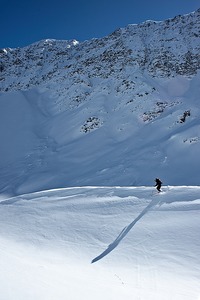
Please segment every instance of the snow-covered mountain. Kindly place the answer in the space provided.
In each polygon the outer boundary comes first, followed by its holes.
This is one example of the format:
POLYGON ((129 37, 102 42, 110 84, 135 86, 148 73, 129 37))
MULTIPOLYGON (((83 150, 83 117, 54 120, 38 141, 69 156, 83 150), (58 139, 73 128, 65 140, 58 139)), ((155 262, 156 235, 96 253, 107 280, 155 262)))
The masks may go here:
POLYGON ((84 42, 45 40, 21 49, 1 49, 0 54, 0 215, 0 300, 123 300, 200 300, 200 224, 199 220, 200 198, 199 176, 200 128, 200 10, 190 14, 161 22, 148 21, 139 25, 130 25, 104 38, 84 42), (164 183, 161 193, 157 193, 154 186, 154 177, 160 177, 164 183))
POLYGON ((153 185, 154 177, 161 177, 165 184, 180 185, 198 185, 200 164, 198 157, 200 148, 200 109, 199 105, 200 85, 200 9, 195 12, 161 22, 147 21, 138 25, 129 25, 125 28, 117 30, 106 37, 83 42, 71 41, 44 40, 23 48, 0 50, 0 92, 0 138, 1 142, 0 153, 0 191, 13 194, 18 194, 58 187, 92 185, 153 185))

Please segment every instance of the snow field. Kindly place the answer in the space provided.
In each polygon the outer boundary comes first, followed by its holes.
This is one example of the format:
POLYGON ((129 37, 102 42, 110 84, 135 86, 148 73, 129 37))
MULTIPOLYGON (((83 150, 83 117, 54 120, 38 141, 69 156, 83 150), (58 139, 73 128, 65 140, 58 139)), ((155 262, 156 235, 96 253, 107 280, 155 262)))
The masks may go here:
POLYGON ((51 190, 22 195, 10 198, 1 198, 0 207, 1 218, 0 223, 0 266, 3 271, 0 276, 0 292, 2 300, 46 299, 50 300, 63 299, 75 300, 82 299, 116 299, 167 300, 171 299, 182 300, 198 299, 200 292, 200 260, 199 256, 200 244, 199 234, 200 230, 199 214, 200 204, 200 187, 179 187, 163 186, 163 193, 157 194, 153 188, 149 187, 81 187, 51 190), (91 264, 94 258, 105 252, 110 246, 112 250, 97 261, 91 264))

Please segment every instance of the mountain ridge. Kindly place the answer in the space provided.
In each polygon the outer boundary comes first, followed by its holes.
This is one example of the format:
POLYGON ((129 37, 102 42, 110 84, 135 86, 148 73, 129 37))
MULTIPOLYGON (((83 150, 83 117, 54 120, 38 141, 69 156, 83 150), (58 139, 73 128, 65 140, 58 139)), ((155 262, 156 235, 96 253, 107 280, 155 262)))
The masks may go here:
MULTIPOLYGON (((138 25, 129 25, 126 27, 115 31, 106 37, 98 39, 94 39, 80 43, 75 40, 67 41, 62 41, 50 39, 43 40, 22 48, 10 49, 1 49, 1 83, 5 81, 4 74, 12 64, 17 67, 18 73, 22 67, 22 72, 26 72, 29 67, 29 61, 31 68, 35 67, 35 71, 44 69, 43 60, 49 63, 56 62, 51 70, 44 75, 51 78, 51 72, 53 73, 61 67, 66 70, 67 69, 73 68, 69 63, 74 55, 74 71, 70 71, 68 75, 72 75, 83 70, 75 67, 80 64, 88 71, 87 67, 97 60, 111 68, 113 63, 117 63, 121 68, 128 64, 132 67, 137 65, 141 68, 143 67, 148 70, 150 74, 154 75, 155 70, 161 68, 163 73, 158 75, 168 76, 174 74, 168 73, 173 70, 175 74, 184 75, 193 75, 200 66, 199 57, 199 39, 200 9, 195 12, 182 16, 178 16, 172 19, 157 22, 153 21, 147 21, 138 25), (95 54, 91 51, 94 47, 95 54), (152 58, 152 51, 155 54, 152 58), (164 60, 163 65, 160 59, 164 60), (180 62, 176 61, 178 57, 180 62), (178 46, 178 53, 176 52, 178 46), (9 58, 11 61, 9 65, 9 58)), ((27 87, 18 85, 16 88, 30 88, 34 83, 34 77, 31 77, 27 87)), ((98 71, 100 68, 100 63, 95 69, 95 76, 98 76, 98 71)), ((9 88, 5 86, 4 90, 9 88)))

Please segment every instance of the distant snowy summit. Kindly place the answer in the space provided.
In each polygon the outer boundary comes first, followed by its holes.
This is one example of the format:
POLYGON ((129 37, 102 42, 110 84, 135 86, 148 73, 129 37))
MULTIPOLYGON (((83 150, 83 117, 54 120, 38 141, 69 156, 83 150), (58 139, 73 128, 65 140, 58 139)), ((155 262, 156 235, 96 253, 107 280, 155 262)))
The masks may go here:
POLYGON ((133 72, 139 69, 148 71, 149 75, 168 77, 168 76, 185 75, 189 76, 195 74, 200 67, 200 8, 195 12, 181 16, 180 15, 162 22, 148 21, 138 25, 129 25, 125 28, 116 30, 111 34, 103 38, 98 39, 94 39, 80 43, 75 40, 69 41, 61 41, 50 39, 43 40, 23 48, 11 49, 9 48, 0 50, 0 56, 1 60, 0 65, 1 76, 0 81, 0 90, 3 91, 26 89, 39 85, 45 85, 59 77, 60 86, 66 80, 72 84, 77 83, 78 77, 81 83, 81 77, 94 78, 125 77, 128 67, 133 72))

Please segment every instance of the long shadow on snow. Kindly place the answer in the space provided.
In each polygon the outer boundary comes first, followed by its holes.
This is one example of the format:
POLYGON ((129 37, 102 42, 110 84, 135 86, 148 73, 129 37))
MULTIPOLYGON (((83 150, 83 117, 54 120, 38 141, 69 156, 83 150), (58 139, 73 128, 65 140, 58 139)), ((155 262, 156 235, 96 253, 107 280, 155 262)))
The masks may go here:
POLYGON ((93 259, 91 263, 92 263, 96 262, 101 259, 107 255, 116 248, 121 241, 128 233, 137 222, 152 208, 156 206, 159 202, 159 199, 153 200, 152 200, 148 206, 140 213, 136 219, 123 229, 119 235, 108 247, 105 251, 104 251, 98 256, 93 259))

